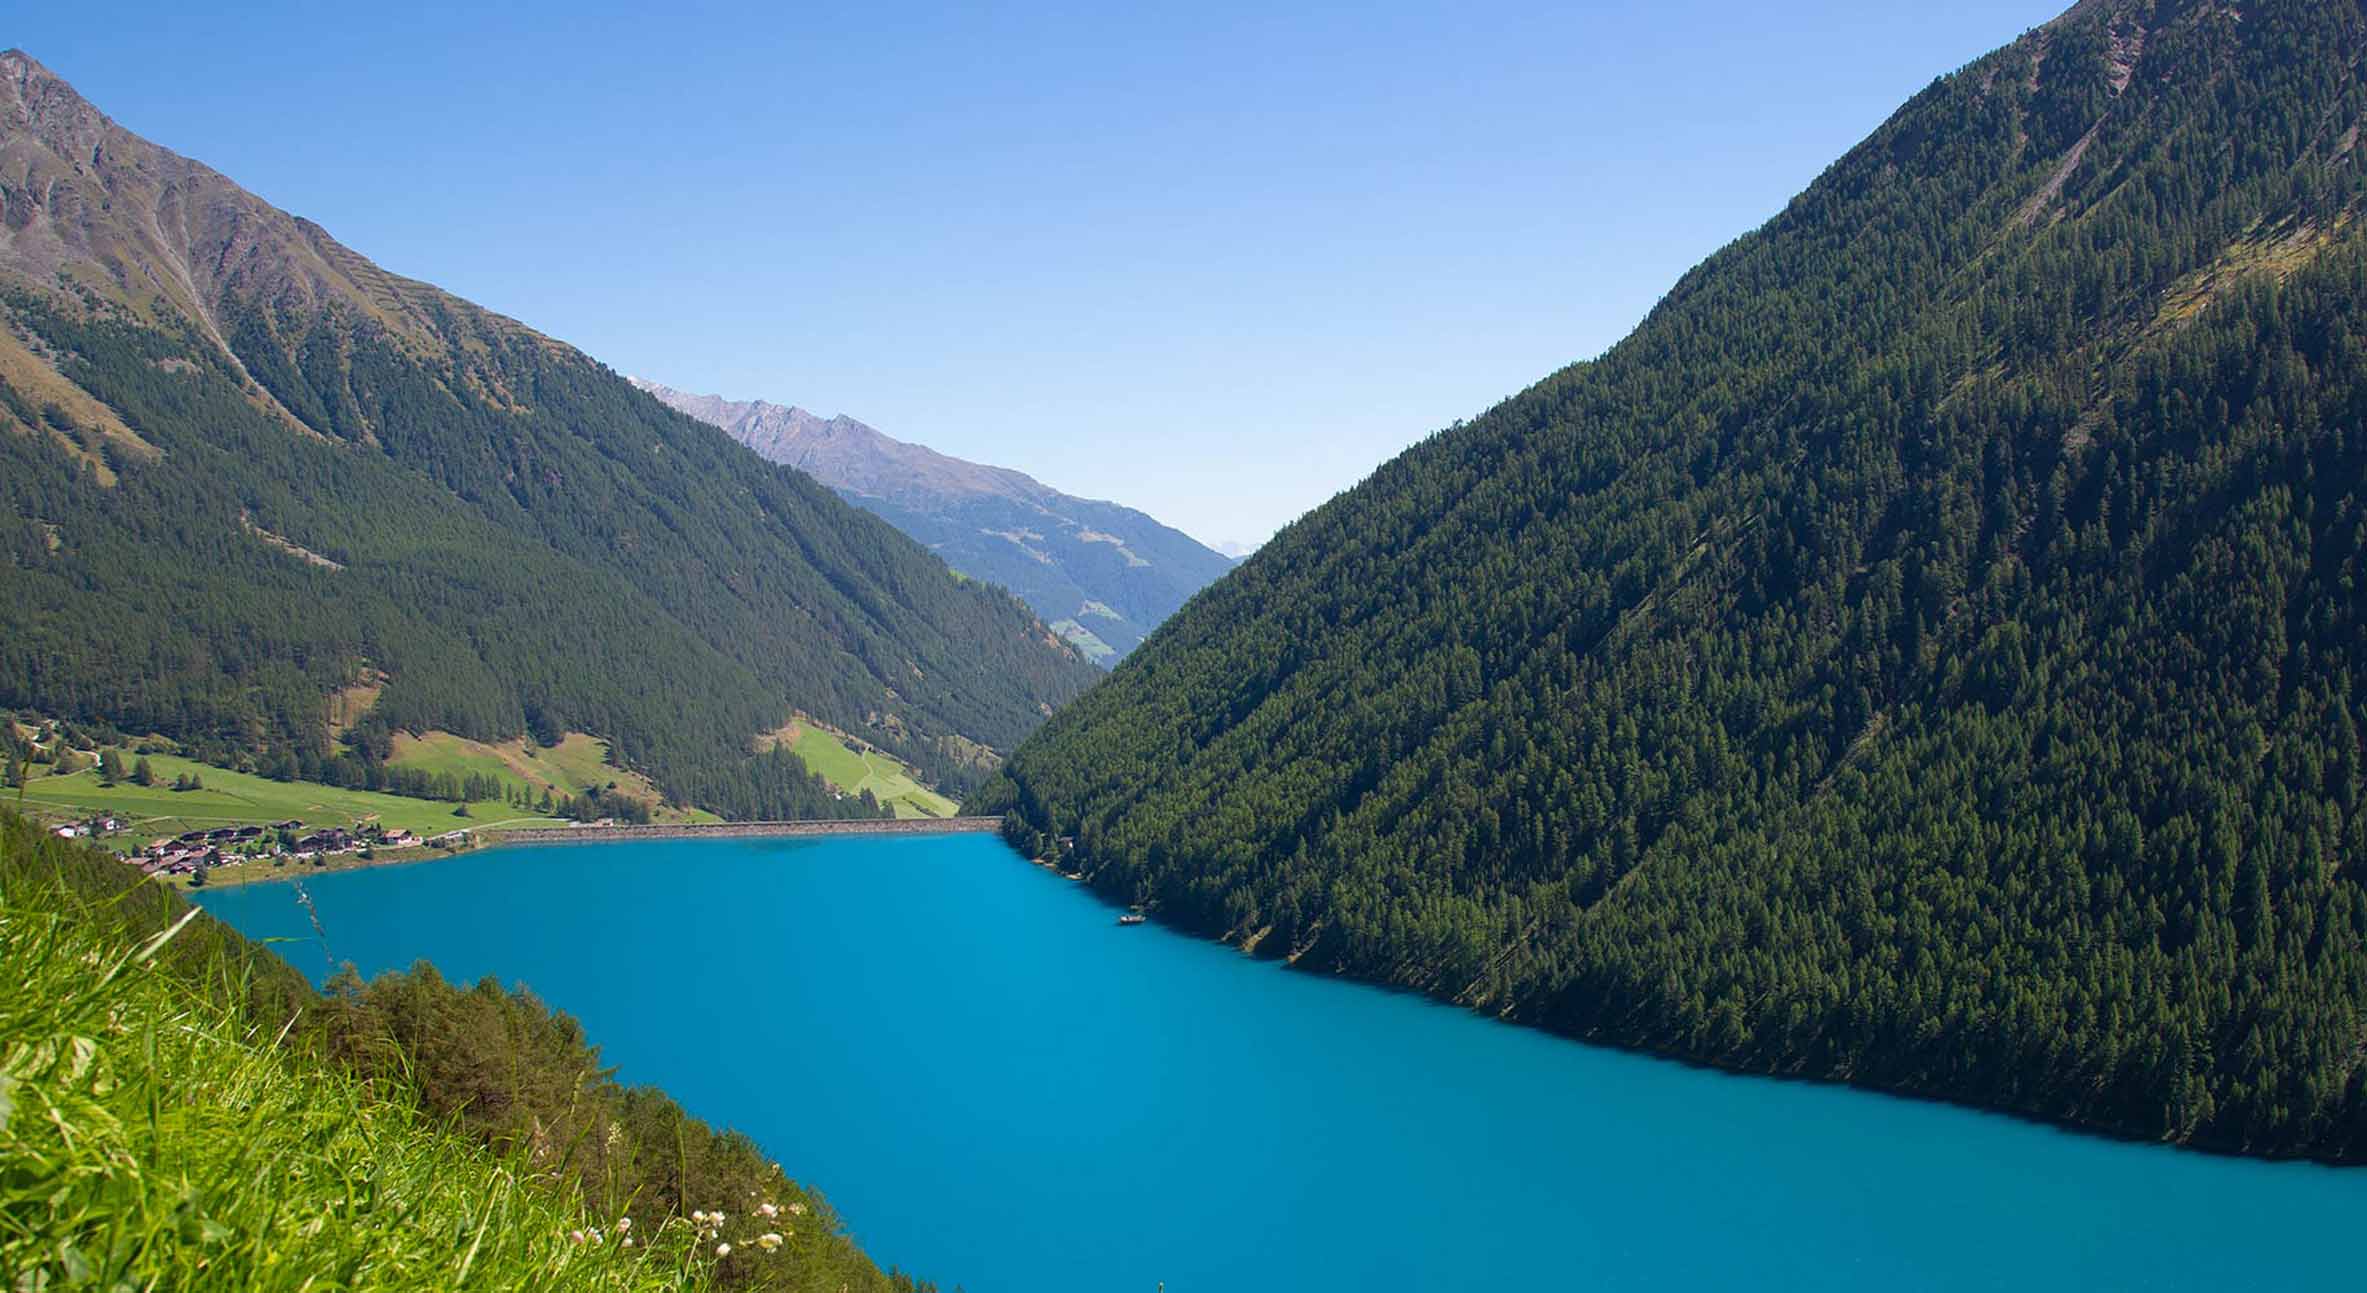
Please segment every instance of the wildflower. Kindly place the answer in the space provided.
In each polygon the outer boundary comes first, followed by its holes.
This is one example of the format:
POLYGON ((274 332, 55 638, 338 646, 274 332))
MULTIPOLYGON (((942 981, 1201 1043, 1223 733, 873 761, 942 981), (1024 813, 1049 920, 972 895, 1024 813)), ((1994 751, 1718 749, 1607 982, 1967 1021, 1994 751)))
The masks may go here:
POLYGON ((572 1242, 578 1245, 584 1245, 587 1241, 587 1235, 582 1229, 576 1229, 569 1232, 569 1237, 572 1242))
POLYGON ((593 1228, 588 1233, 591 1244, 597 1245, 604 1242, 604 1236, 602 1231, 597 1228, 593 1228))
POLYGON ((727 1242, 723 1243, 718 1243, 715 1249, 715 1255, 720 1258, 728 1257, 733 1247, 727 1242))
POLYGON ((770 1219, 777 1217, 780 1209, 774 1204, 768 1201, 757 1206, 757 1212, 765 1218, 770 1219))
POLYGON ((621 1240, 621 1246, 625 1248, 631 1248, 635 1246, 636 1241, 628 1235, 621 1240))
POLYGON ((778 1250, 783 1240, 783 1236, 776 1232, 768 1232, 758 1237, 756 1243, 768 1253, 778 1250))
POLYGON ((629 1232, 632 1226, 632 1220, 629 1216, 619 1217, 614 1228, 621 1235, 629 1232))
POLYGON ((802 1216, 807 1212, 807 1205, 802 1202, 792 1202, 787 1209, 791 1214, 802 1216))

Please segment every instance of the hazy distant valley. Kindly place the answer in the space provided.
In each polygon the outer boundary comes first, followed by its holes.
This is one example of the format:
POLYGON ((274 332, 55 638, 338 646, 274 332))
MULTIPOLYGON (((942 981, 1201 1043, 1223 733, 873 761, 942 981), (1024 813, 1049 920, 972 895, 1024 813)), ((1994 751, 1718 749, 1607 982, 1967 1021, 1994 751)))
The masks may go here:
POLYGON ((1096 664, 1113 665, 1196 592, 1231 568, 1235 560, 1132 508, 1063 494, 1015 470, 966 462, 888 436, 847 416, 824 419, 798 407, 688 393, 636 377, 633 384, 683 413, 722 428, 765 459, 805 471, 856 505, 877 514, 934 552, 963 574, 1011 590, 1096 664))

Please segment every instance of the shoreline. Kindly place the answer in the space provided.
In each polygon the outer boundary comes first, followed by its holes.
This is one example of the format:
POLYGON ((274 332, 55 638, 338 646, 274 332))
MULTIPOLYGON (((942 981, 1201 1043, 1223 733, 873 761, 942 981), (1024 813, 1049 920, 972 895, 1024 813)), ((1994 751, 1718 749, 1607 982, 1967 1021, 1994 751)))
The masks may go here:
MULTIPOLYGON (((1296 957, 1270 956, 1244 946, 1230 934, 1211 934, 1184 922, 1162 917, 1156 900, 1142 907, 1152 927, 1293 973, 1403 996, 1560 1041, 1662 1061, 1741 1080, 1765 1080, 1833 1088, 2003 1118, 2079 1139, 2158 1148, 2171 1152, 2269 1166, 2300 1166, 2340 1173, 2367 1173, 2367 1160, 2303 1152, 2266 1152, 2217 1139, 2173 1139, 2110 1123, 2088 1121, 2045 1111, 1858 1078, 1734 1063, 1644 1041, 1630 1041, 1608 1032, 1565 1029, 1521 1010, 1487 1010, 1431 989, 1341 969, 1301 965, 1296 957)), ((1070 874, 1049 858, 1022 859, 1069 882, 1080 883, 1106 906, 1132 911, 1099 886, 1090 873, 1070 874)))
POLYGON ((518 844, 583 843, 665 839, 789 838, 852 835, 911 835, 1000 832, 1003 823, 1000 817, 961 816, 942 818, 874 819, 817 819, 784 821, 510 828, 472 832, 479 847, 518 844))
POLYGON ((383 851, 371 860, 343 854, 326 865, 275 866, 259 861, 210 870, 207 885, 191 886, 183 876, 170 878, 169 886, 186 897, 220 889, 294 881, 327 874, 456 859, 497 847, 673 839, 802 838, 999 833, 1002 819, 989 817, 888 819, 819 819, 761 822, 691 823, 604 826, 490 828, 471 832, 468 842, 456 848, 417 847, 383 851))
POLYGON ((205 885, 190 885, 188 876, 154 876, 186 898, 216 890, 301 880, 316 876, 465 855, 471 848, 443 849, 408 847, 375 851, 378 855, 365 859, 356 854, 341 854, 323 863, 253 859, 227 866, 209 867, 205 885))

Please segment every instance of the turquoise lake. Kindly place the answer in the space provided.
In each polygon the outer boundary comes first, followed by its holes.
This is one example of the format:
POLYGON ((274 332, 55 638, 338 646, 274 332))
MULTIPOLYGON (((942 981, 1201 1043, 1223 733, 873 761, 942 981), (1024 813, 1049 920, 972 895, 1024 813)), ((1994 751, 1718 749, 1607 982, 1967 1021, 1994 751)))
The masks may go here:
MULTIPOLYGON (((875 1259, 970 1293, 1055 1293, 1501 1289, 2350 1289, 2367 1282, 2367 1172, 2228 1159, 2090 1138, 1992 1115, 1825 1086, 1732 1076, 1565 1041, 1397 994, 1296 973, 1154 927, 1118 928, 1112 909, 983 835, 807 841, 712 841, 518 847, 425 864, 321 875, 307 882, 335 958, 372 973, 426 959, 452 979, 520 982, 581 1020, 624 1082, 660 1084, 698 1116, 743 1130, 833 1203, 875 1259)), ((206 894, 205 906, 251 935, 300 938, 279 950, 318 979, 328 963, 288 884, 264 884, 206 894)))

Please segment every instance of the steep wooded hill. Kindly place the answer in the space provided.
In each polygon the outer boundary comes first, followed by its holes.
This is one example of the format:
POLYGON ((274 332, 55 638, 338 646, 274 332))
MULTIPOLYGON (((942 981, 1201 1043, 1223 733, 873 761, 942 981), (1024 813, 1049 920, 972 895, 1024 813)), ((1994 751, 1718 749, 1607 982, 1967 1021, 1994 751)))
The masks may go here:
POLYGON ((2093 0, 1925 90, 1770 222, 1691 271, 1626 341, 1419 445, 1280 535, 1027 744, 982 796, 1032 848, 1073 835, 1070 864, 1173 921, 1317 968, 1406 985, 1569 1033, 1731 1065, 1942 1096, 2139 1136, 2271 1154, 2367 1157, 2367 820, 2359 729, 2367 719, 2367 232, 2360 224, 2367 18, 2352 0, 2093 0))
POLYGON ((1097 674, 1011 597, 959 581, 937 558, 799 473, 762 464, 721 432, 665 408, 575 350, 425 284, 396 277, 210 170, 126 132, 21 52, 0 55, 0 589, 12 616, 0 643, 0 703, 165 734, 289 774, 351 780, 384 755, 390 731, 442 729, 484 739, 590 730, 673 796, 744 816, 846 811, 784 751, 752 756, 752 743, 800 710, 871 739, 958 790, 1097 674), (342 745, 327 726, 327 696, 384 682, 373 710, 342 745))

